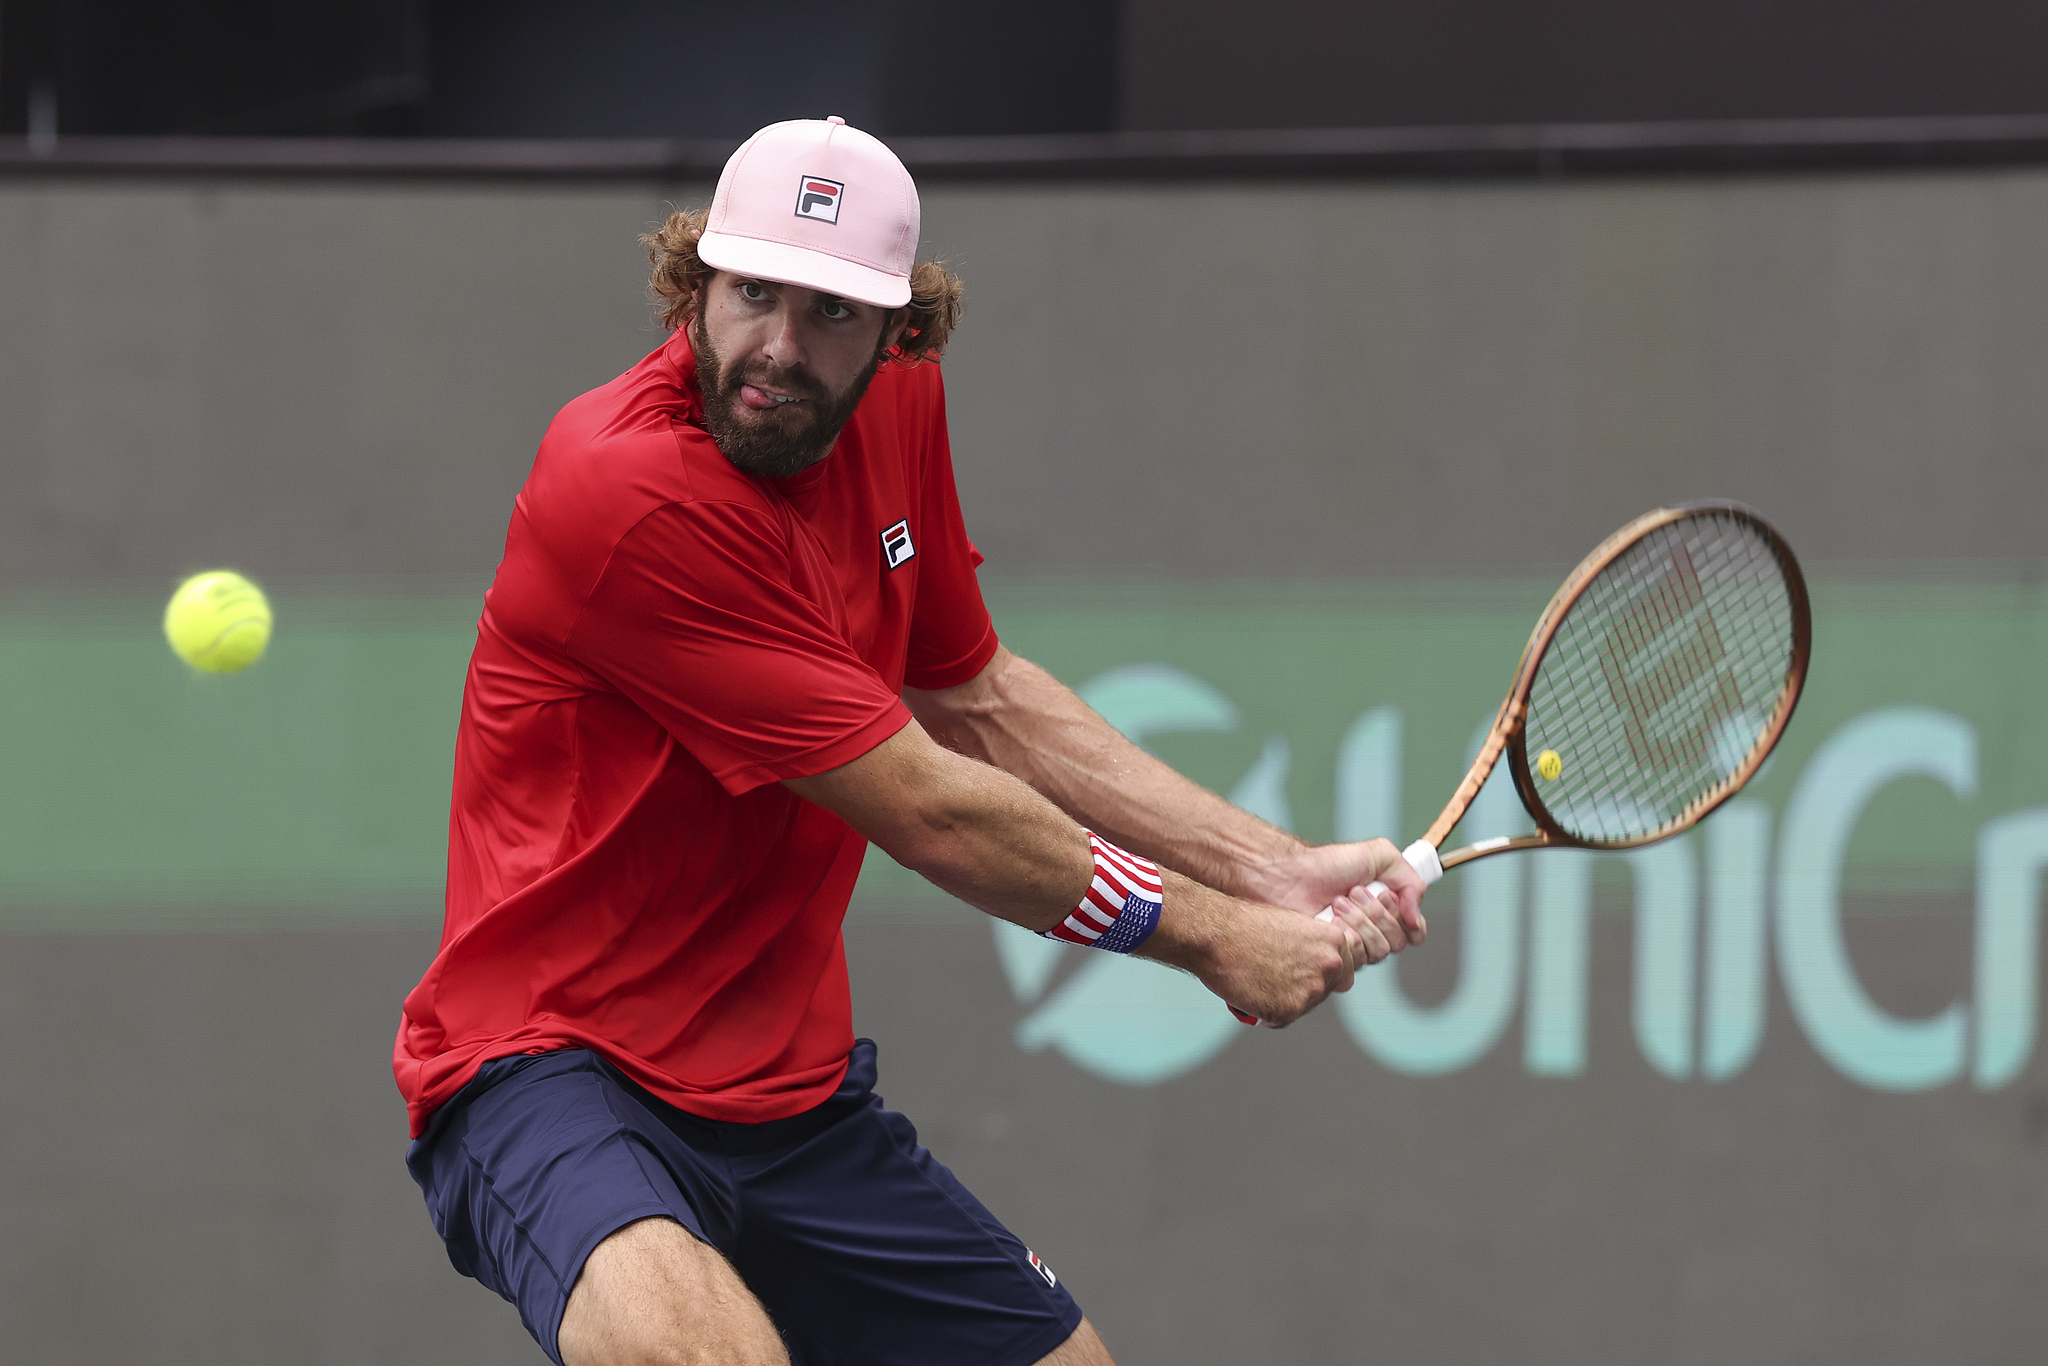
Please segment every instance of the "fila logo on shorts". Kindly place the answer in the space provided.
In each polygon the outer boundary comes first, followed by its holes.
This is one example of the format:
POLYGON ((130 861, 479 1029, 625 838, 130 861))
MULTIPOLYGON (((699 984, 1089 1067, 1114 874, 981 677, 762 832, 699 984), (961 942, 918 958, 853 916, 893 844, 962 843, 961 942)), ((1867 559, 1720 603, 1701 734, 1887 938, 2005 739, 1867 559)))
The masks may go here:
POLYGON ((915 555, 907 519, 903 519, 881 532, 882 547, 886 569, 891 570, 899 567, 915 555))
POLYGON ((1027 1248, 1026 1250, 1030 1265, 1044 1278, 1048 1285, 1056 1287, 1057 1283, 1056 1276, 1037 1254, 1027 1248))
POLYGON ((844 187, 844 183, 816 176, 807 175, 800 178, 799 195, 795 211, 796 215, 833 224, 837 223, 844 187))

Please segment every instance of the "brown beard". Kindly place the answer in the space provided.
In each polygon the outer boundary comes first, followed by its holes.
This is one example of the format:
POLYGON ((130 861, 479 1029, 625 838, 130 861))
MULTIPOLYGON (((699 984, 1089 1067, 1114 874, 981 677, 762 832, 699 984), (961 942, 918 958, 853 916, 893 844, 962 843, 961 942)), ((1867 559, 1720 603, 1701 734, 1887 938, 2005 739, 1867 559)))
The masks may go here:
POLYGON ((860 402, 880 363, 880 354, 837 396, 806 372, 762 362, 729 373, 712 346, 700 312, 690 323, 706 427, 723 455, 738 469, 761 476, 781 478, 796 474, 823 459, 860 402), (737 398, 741 386, 750 383, 798 395, 797 412, 745 410, 737 398))

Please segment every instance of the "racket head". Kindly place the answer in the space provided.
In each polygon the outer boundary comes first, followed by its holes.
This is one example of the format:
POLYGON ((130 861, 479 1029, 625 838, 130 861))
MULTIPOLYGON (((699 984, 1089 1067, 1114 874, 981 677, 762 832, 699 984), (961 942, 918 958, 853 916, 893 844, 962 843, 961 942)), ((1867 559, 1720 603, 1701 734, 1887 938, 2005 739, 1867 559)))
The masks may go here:
POLYGON ((1630 849, 1680 833, 1726 801, 1760 769, 1788 725, 1803 686, 1811 649, 1811 609, 1802 572, 1786 540, 1754 511, 1736 502, 1712 501, 1662 508, 1636 519, 1607 539, 1568 577, 1536 625, 1504 713, 1507 758, 1514 783, 1540 834, 1531 843, 1603 849, 1630 849))

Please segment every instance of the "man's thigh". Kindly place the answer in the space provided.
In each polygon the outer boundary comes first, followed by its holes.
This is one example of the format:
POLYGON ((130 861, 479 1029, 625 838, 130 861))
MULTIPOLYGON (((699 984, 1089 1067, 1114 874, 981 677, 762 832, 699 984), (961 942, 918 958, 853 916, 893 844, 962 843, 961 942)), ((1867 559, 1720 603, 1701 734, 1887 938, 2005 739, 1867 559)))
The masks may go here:
POLYGON ((1089 1321, 1085 1317, 1066 1342, 1042 1359, 1036 1366, 1116 1366, 1109 1351, 1089 1321))
MULTIPOLYGON (((762 1306, 724 1257, 673 1221, 650 1218, 616 1231, 591 1254, 568 1302, 559 1333, 559 1352, 565 1366, 637 1366, 648 1361, 684 1366, 789 1366, 791 1358, 762 1306)), ((1092 1324, 1084 1318, 1067 1340, 1037 1361, 1036 1366, 1115 1366, 1092 1324)))
POLYGON ((723 1256, 672 1219, 648 1218, 615 1231, 589 1255, 570 1296, 559 1328, 558 1351, 564 1366, 637 1366, 648 1361, 693 1366, 789 1366, 790 1359, 766 1312, 723 1256))

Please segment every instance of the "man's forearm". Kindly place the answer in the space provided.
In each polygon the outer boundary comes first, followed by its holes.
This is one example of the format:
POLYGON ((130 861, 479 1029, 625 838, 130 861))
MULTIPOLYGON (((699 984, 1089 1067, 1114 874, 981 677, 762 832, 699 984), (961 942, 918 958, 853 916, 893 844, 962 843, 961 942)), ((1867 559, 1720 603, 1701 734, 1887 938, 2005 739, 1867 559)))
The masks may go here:
POLYGON ((979 909, 1034 930, 1050 929, 1077 907, 1090 882, 1093 866, 1087 840, 1073 820, 1021 781, 999 769, 941 748, 914 724, 850 764, 815 777, 788 780, 790 789, 838 814, 897 861, 979 909))
POLYGON ((1175 869, 1209 887, 1253 899, 1271 899, 1275 890, 1260 878, 1262 868, 1301 851, 1304 843, 1186 778, 1126 739, 1063 685, 1035 665, 1005 652, 973 682, 942 693, 906 692, 906 698, 928 730, 944 744, 1018 776, 1067 813, 1109 839, 1175 869))

